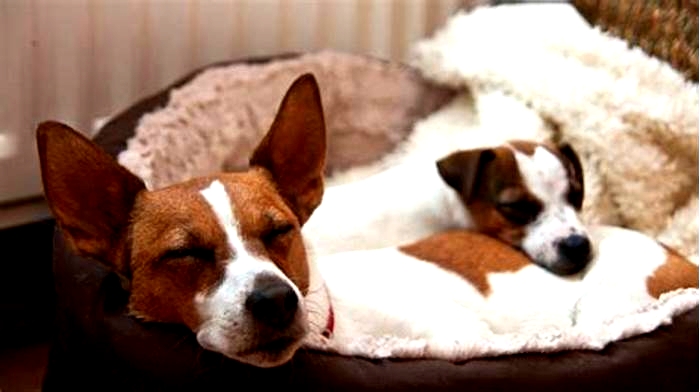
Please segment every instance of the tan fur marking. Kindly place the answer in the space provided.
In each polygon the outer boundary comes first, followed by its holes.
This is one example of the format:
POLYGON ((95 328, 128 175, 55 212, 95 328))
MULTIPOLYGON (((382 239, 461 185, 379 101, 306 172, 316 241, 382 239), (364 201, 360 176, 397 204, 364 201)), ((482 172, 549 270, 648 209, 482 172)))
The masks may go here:
POLYGON ((481 201, 476 201, 471 204, 472 215, 472 219, 476 222, 476 226, 480 232, 500 239, 512 245, 519 245, 524 237, 525 233, 524 227, 515 224, 509 221, 490 203, 481 201))
POLYGON ((276 190, 277 188, 267 171, 257 168, 253 168, 246 174, 229 174, 222 177, 222 181, 226 187, 235 209, 240 231, 249 250, 269 259, 277 265, 288 278, 298 287, 302 294, 306 295, 309 284, 309 273, 306 253, 300 230, 301 226, 299 220, 276 190), (267 235, 282 223, 288 223, 294 228, 287 233, 272 238, 267 235))
POLYGON ((41 123, 37 129, 37 145, 39 154, 43 187, 49 205, 68 242, 80 254, 97 259, 124 276, 129 274, 126 255, 129 215, 136 196, 146 188, 142 181, 123 167, 118 164, 107 154, 86 137, 66 125, 56 122, 51 121, 41 123))
POLYGON ((232 257, 224 231, 210 207, 199 192, 217 178, 227 189, 241 234, 248 250, 275 263, 297 286, 303 294, 307 294, 309 283, 308 264, 297 218, 276 191, 275 186, 264 170, 255 168, 246 173, 232 173, 211 177, 200 178, 159 190, 142 194, 138 199, 133 217, 132 237, 140 239, 133 243, 130 268, 134 271, 130 307, 133 313, 146 319, 168 322, 183 323, 195 330, 199 323, 192 299, 199 293, 205 292, 215 287, 223 276, 226 264, 232 257), (179 260, 161 260, 164 250, 193 249, 211 250, 213 260, 202 260, 195 257, 186 257, 179 260), (287 233, 270 239, 266 236, 280 221, 288 223, 294 228, 287 233))
POLYGON ((448 231, 427 238, 406 246, 400 247, 400 251, 422 260, 434 263, 463 277, 473 284, 482 295, 488 296, 491 290, 488 279, 489 274, 499 272, 515 272, 531 264, 530 260, 521 252, 495 239, 478 233, 467 231, 448 231))
POLYGON ((266 168, 277 185, 277 190, 286 200, 302 225, 321 202, 323 191, 323 173, 325 168, 326 136, 325 122, 319 88, 313 76, 306 74, 298 78, 289 89, 282 102, 269 131, 252 154, 249 166, 266 168))
POLYGON ((133 314, 148 320, 185 324, 191 328, 196 328, 200 322, 193 301, 196 293, 205 291, 216 285, 223 275, 226 260, 230 258, 230 250, 227 246, 226 235, 210 208, 198 192, 212 180, 202 178, 140 195, 132 215, 132 238, 137 239, 132 242, 131 267, 133 274, 131 285, 130 309, 133 314), (210 249, 213 259, 208 260, 187 256, 189 249, 210 249), (168 258, 167 251, 183 250, 184 257, 168 258))
POLYGON ((534 201, 538 200, 525 186, 512 151, 504 147, 493 148, 495 158, 482 168, 481 178, 476 185, 470 199, 466 199, 465 195, 461 195, 465 204, 469 206, 475 226, 478 231, 495 237, 514 245, 519 245, 525 233, 523 225, 518 224, 509 220, 497 209, 496 205, 500 200, 503 192, 516 193, 522 198, 526 198, 534 201))
POLYGON ((227 189, 238 230, 248 251, 273 262, 292 280, 304 295, 308 292, 309 270, 300 228, 322 199, 326 145, 325 126, 319 89, 313 74, 305 74, 295 80, 285 96, 271 128, 254 152, 247 173, 231 173, 199 178, 151 191, 147 190, 141 180, 120 165, 85 136, 60 123, 46 121, 37 128, 37 141, 45 192, 50 206, 68 240, 80 253, 101 260, 130 280, 129 308, 133 315, 151 321, 183 324, 196 332, 202 320, 194 302, 198 294, 205 294, 221 282, 228 264, 236 256, 224 227, 201 192, 216 179, 227 189))
POLYGON ((666 262, 657 268, 652 275, 648 277, 646 282, 648 294, 658 299, 662 294, 681 288, 698 288, 698 266, 691 262, 671 248, 664 246, 667 253, 667 257, 666 262))

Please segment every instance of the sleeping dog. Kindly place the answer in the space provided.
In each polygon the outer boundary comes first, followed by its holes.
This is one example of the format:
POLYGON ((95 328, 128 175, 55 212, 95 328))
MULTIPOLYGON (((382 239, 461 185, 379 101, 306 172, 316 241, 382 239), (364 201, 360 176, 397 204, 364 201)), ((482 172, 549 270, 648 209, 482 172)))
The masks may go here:
MULTIPOLYGON (((474 231, 456 230, 441 232, 404 246, 336 253, 318 258, 318 265, 329 289, 336 316, 333 340, 323 343, 342 352, 351 352, 363 338, 375 342, 389 338, 425 341, 427 353, 440 353, 450 349, 495 344, 510 334, 530 338, 544 334, 577 333, 592 339, 617 317, 644 311, 663 295, 678 289, 698 287, 698 266, 649 237, 633 230, 607 226, 591 226, 588 231, 596 252, 588 266, 577 274, 566 276, 555 275, 535 264, 522 252, 496 239, 474 231)), ((509 348, 491 346, 496 351, 509 348)))
POLYGON ((219 174, 197 178, 160 189, 148 190, 140 179, 121 166, 91 141, 66 125, 50 121, 38 125, 37 140, 45 196, 67 242, 81 255, 102 263, 121 276, 129 291, 128 313, 144 322, 171 323, 188 326, 202 347, 240 361, 262 367, 276 366, 289 360, 309 333, 318 334, 333 326, 329 300, 313 260, 308 257, 300 229, 322 199, 326 144, 325 127, 319 90, 314 77, 308 73, 295 81, 283 99, 273 124, 250 158, 250 169, 244 172, 219 174))
POLYGON ((458 151, 440 159, 437 163, 422 161, 400 164, 365 179, 327 188, 321 204, 302 230, 318 256, 345 251, 379 248, 409 243, 441 231, 455 228, 472 229, 500 239, 525 252, 533 261, 557 274, 565 275, 575 273, 584 268, 592 256, 589 237, 577 214, 583 203, 583 178, 581 165, 575 151, 568 145, 557 146, 523 141, 509 141, 499 146, 458 151))

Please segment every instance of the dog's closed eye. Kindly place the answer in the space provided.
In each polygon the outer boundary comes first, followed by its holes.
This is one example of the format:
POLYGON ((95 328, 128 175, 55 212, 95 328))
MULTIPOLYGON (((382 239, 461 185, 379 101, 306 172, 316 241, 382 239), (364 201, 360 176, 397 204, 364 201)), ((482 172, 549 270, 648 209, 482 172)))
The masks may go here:
POLYGON ((267 231, 262 234, 261 238, 265 244, 270 244, 277 240, 281 239, 293 231, 295 227, 292 223, 288 222, 282 223, 277 223, 271 226, 267 231))
POLYGON ((520 200, 501 202, 497 203, 497 208, 505 218, 517 224, 526 224, 535 220, 541 209, 540 204, 534 201, 523 199, 518 199, 520 200))
POLYGON ((215 262, 216 260, 214 249, 198 246, 193 247, 181 247, 168 250, 159 257, 159 262, 173 262, 190 261, 215 262))

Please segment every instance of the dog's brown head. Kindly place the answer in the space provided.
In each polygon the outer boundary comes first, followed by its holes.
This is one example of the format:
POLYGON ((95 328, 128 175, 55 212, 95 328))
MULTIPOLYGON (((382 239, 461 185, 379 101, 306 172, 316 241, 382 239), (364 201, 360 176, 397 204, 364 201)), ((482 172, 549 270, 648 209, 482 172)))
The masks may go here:
POLYGON ((577 215, 583 204, 583 172, 578 156, 569 145, 554 146, 526 141, 511 141, 504 146, 455 152, 437 162, 438 171, 445 182, 459 194, 473 220, 477 230, 501 239, 523 250, 537 263, 557 274, 566 275, 575 273, 583 269, 591 258, 591 245, 585 230, 577 215))
POLYGON ((311 271, 300 229, 321 201, 326 147, 325 126, 319 90, 314 77, 307 73, 296 80, 285 95, 271 128, 252 155, 249 170, 241 173, 225 173, 191 180, 158 190, 147 190, 142 181, 117 163, 89 140, 65 125, 47 121, 38 127, 37 138, 45 196, 63 233, 78 252, 108 265, 130 282, 129 308, 132 314, 147 321, 185 324, 192 330, 203 347, 258 366, 275 366, 288 360, 298 348, 308 329, 306 298, 317 293, 311 287, 319 284, 311 271))

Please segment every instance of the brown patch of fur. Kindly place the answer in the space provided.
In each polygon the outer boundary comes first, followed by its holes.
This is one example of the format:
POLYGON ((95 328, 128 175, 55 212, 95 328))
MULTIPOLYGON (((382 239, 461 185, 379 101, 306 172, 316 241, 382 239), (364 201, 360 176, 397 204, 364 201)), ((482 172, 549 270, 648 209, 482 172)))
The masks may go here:
POLYGON ((129 213, 136 197, 145 187, 142 181, 117 163, 107 154, 96 146, 86 137, 63 124, 55 122, 42 122, 37 129, 37 140, 44 192, 53 214, 69 242, 76 251, 85 256, 92 257, 108 265, 120 273, 127 275, 126 235, 129 222, 129 213))
POLYGON ((131 266, 133 277, 131 287, 130 310, 144 319, 185 324, 195 331, 200 322, 193 300, 198 293, 207 293, 220 282, 227 264, 235 255, 231 254, 226 235, 211 207, 199 192, 217 178, 224 185, 230 198, 240 233, 248 250, 263 258, 268 258, 280 268, 305 295, 308 290, 309 274, 305 248, 301 238, 299 221, 276 191, 275 186, 263 170, 254 169, 247 173, 234 173, 198 179, 144 194, 139 199, 133 216, 132 237, 138 239, 132 243, 131 266), (186 252, 184 257, 162 258, 171 250, 190 250, 205 250, 205 254, 211 253, 211 260, 198 257, 201 252, 191 256, 186 252), (269 233, 282 225, 292 225, 292 230, 279 236, 270 237, 269 233))
POLYGON ((519 245, 524 237, 525 233, 524 227, 513 223, 508 220, 488 201, 475 201, 470 206, 471 215, 476 227, 480 232, 502 240, 513 245, 519 245))
POLYGON ((240 232, 249 250, 274 262, 299 289, 304 295, 308 292, 309 274, 307 257, 305 247, 301 235, 301 225, 298 219, 277 191, 277 186, 262 169, 254 169, 244 174, 231 174, 226 176, 223 181, 231 198, 238 222, 240 232), (290 225, 292 229, 285 233, 275 236, 269 236, 276 228, 290 225))
POLYGON ((527 256, 511 247, 495 239, 478 233, 467 231, 450 231, 438 234, 398 249, 402 252, 422 260, 434 263, 463 277, 473 284, 482 295, 487 296, 490 292, 490 287, 488 279, 489 274, 499 272, 514 272, 532 264, 527 256))
POLYGON ((652 275, 648 277, 646 282, 647 290, 651 296, 658 298, 664 293, 683 288, 698 288, 698 266, 688 260, 670 247, 664 246, 667 256, 666 262, 657 268, 652 275))
POLYGON ((326 129, 319 88, 313 76, 308 73, 298 78, 290 87, 283 99, 276 117, 270 129, 251 156, 250 165, 264 168, 269 172, 279 191, 297 216, 302 224, 308 219, 315 208, 320 204, 323 193, 323 181, 326 151, 326 129))
POLYGON ((185 324, 191 328, 197 327, 200 321, 193 303, 196 293, 204 292, 215 285, 221 279, 225 266, 224 262, 231 256, 226 239, 226 235, 213 212, 204 199, 198 192, 212 181, 203 178, 155 191, 142 194, 138 199, 132 216, 131 239, 131 267, 132 272, 130 308, 133 313, 147 320, 185 324), (202 259, 199 254, 189 255, 192 250, 206 250, 211 252, 211 259, 202 259), (169 252, 181 252, 175 257, 168 257, 169 252))
POLYGON ((524 225, 509 220, 497 207, 505 192, 518 195, 517 199, 526 199, 535 203, 540 202, 525 186, 512 151, 504 146, 492 149, 495 158, 481 167, 480 172, 473 187, 470 195, 461 193, 462 199, 469 209, 477 231, 502 239, 510 244, 519 245, 524 235, 524 225))

